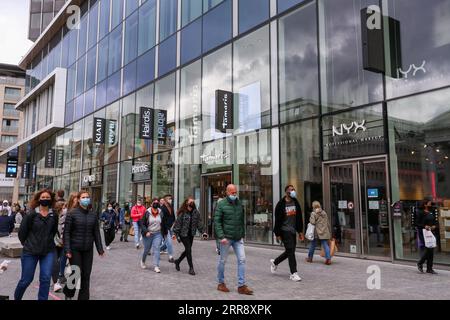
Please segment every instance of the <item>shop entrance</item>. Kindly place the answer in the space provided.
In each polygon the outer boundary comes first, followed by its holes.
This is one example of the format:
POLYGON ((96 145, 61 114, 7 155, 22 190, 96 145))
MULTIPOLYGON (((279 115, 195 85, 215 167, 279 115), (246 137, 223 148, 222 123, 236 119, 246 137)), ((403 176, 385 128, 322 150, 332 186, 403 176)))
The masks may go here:
POLYGON ((133 201, 134 201, 133 205, 136 204, 136 203, 138 199, 142 199, 143 203, 147 209, 151 206, 152 199, 151 198, 152 184, 150 180, 149 182, 134 183, 133 188, 133 201))
POLYGON ((341 253, 352 255, 364 258, 372 258, 386 260, 392 260, 390 221, 390 198, 387 175, 388 170, 386 158, 379 158, 324 163, 324 195, 325 209, 331 217, 331 225, 333 233, 340 244, 339 249, 341 253))
POLYGON ((226 188, 232 181, 232 172, 227 172, 223 173, 219 173, 202 176, 202 191, 201 204, 202 218, 206 227, 207 232, 211 240, 215 237, 213 220, 214 216, 214 212, 218 202, 219 201, 226 197, 226 188))

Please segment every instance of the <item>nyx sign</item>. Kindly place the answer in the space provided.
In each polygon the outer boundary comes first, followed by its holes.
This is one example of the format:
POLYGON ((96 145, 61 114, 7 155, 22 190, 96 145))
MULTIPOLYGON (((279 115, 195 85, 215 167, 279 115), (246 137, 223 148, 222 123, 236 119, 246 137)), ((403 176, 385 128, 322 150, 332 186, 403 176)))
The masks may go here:
POLYGON ((226 134, 227 130, 233 129, 233 96, 232 92, 225 91, 221 90, 216 90, 216 130, 217 130, 226 134))
POLYGON ((105 134, 106 120, 101 118, 94 118, 94 124, 93 133, 94 133, 93 137, 94 143, 100 144, 104 144, 105 142, 105 134))
POLYGON ((139 138, 145 140, 152 140, 153 138, 153 109, 146 107, 141 107, 140 110, 140 121, 139 134, 139 138))

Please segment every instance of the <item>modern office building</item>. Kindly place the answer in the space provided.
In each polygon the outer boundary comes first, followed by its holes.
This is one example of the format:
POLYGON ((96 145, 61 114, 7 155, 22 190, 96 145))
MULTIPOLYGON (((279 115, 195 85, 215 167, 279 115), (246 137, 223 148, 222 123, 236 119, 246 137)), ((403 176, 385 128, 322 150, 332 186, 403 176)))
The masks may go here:
POLYGON ((422 202, 430 199, 439 227, 437 262, 450 265, 450 57, 450 0, 214 0, 89 0, 73 0, 64 5, 81 5, 80 28, 69 28, 65 22, 72 17, 62 9, 20 63, 27 73, 27 96, 15 106, 24 113, 23 139, 11 148, 18 148, 20 162, 27 180, 28 196, 43 187, 73 191, 85 188, 91 190, 95 209, 99 210, 108 201, 133 202, 140 196, 149 205, 151 198, 173 193, 177 204, 190 195, 195 198, 211 234, 213 209, 228 183, 236 183, 246 213, 247 241, 273 245, 273 211, 287 184, 296 186, 307 222, 312 201, 320 200, 328 212, 343 255, 394 261, 413 261, 419 254, 415 224, 422 202))
MULTIPOLYGON (((17 66, 6 64, 0 64, 0 120, 2 124, 0 134, 0 153, 16 144, 19 140, 19 130, 22 119, 22 113, 15 109, 16 103, 21 100, 25 93, 25 72, 17 66)), ((11 202, 16 202, 19 197, 19 189, 20 179, 13 178, 6 171, 6 163, 0 163, 0 197, 0 201, 7 200, 11 202)))
POLYGON ((37 40, 53 19, 57 15, 59 11, 64 5, 67 0, 30 0, 30 8, 29 25, 29 29, 28 38, 33 41, 37 40))

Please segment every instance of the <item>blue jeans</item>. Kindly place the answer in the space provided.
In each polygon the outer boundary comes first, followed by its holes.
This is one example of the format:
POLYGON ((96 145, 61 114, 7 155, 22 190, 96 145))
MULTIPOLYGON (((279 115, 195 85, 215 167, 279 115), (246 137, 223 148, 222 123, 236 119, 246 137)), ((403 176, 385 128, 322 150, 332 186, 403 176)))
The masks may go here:
POLYGON ((64 253, 60 260, 60 266, 59 273, 59 277, 63 277, 64 275, 65 269, 67 262, 67 258, 65 254, 64 253))
POLYGON ((312 240, 310 246, 309 250, 308 257, 312 259, 313 257, 317 241, 319 240, 321 243, 321 244, 325 251, 325 258, 329 260, 331 259, 330 250, 328 243, 328 240, 322 240, 314 238, 316 239, 312 240))
POLYGON ((140 243, 140 239, 139 241, 140 236, 139 223, 137 222, 133 222, 134 232, 134 239, 135 245, 141 244, 140 243))
POLYGON ((173 234, 172 230, 169 230, 167 235, 164 239, 163 237, 162 244, 160 250, 160 251, 164 251, 167 249, 169 256, 173 256, 174 254, 173 247, 173 243, 172 238, 173 234))
POLYGON ((159 232, 153 234, 149 237, 144 236, 143 239, 144 246, 144 250, 142 258, 142 262, 146 263, 145 262, 149 252, 152 248, 153 265, 156 267, 159 267, 160 259, 160 249, 162 238, 162 234, 159 232))
POLYGON ((15 300, 22 300, 24 294, 26 290, 33 281, 38 261, 40 266, 39 285, 38 300, 48 300, 49 290, 55 256, 55 252, 51 250, 51 252, 44 256, 38 256, 25 253, 22 254, 21 261, 22 271, 21 278, 16 288, 14 296, 15 300))
POLYGON ((237 258, 238 266, 237 270, 238 282, 238 286, 241 287, 245 285, 245 267, 246 259, 244 247, 244 243, 243 239, 239 240, 228 240, 228 244, 224 245, 220 242, 220 255, 217 269, 218 273, 217 280, 219 284, 225 283, 224 275, 225 269, 225 265, 228 255, 230 247, 233 247, 233 250, 237 258))

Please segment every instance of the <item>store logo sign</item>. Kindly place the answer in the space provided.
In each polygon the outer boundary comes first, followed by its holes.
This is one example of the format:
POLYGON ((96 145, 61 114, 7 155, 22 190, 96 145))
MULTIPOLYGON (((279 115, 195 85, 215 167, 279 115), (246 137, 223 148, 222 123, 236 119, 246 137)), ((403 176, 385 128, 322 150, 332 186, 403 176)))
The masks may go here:
POLYGON ((165 144, 167 133, 167 111, 165 110, 157 110, 157 130, 158 144, 163 145, 165 144))
POLYGON ((108 134, 109 139, 108 140, 109 146, 114 146, 116 143, 116 133, 117 121, 115 120, 109 120, 108 131, 109 129, 109 136, 108 134))
POLYGON ((349 125, 345 123, 340 125, 341 126, 333 126, 332 130, 333 132, 333 137, 340 136, 349 135, 353 133, 357 134, 359 130, 360 131, 366 132, 367 130, 366 124, 366 120, 364 120, 360 123, 355 121, 353 122, 349 125))
POLYGON ((421 65, 417 67, 415 64, 411 64, 407 70, 406 71, 401 68, 398 68, 397 74, 397 78, 399 79, 403 77, 403 79, 408 79, 409 76, 412 71, 412 75, 414 78, 419 71, 420 71, 424 73, 425 75, 427 72, 427 71, 425 67, 427 62, 424 60, 421 65))
POLYGON ((92 183, 97 181, 96 176, 97 175, 88 175, 83 177, 83 181, 85 184, 92 183))
POLYGON ((150 171, 150 166, 147 164, 139 164, 132 166, 132 174, 134 174, 145 173, 150 171))
POLYGON ((94 118, 94 135, 93 137, 94 143, 100 144, 104 144, 105 142, 105 136, 106 120, 101 118, 94 118))
POLYGON ((207 163, 214 162, 221 160, 223 160, 227 159, 232 155, 228 152, 224 152, 224 153, 213 155, 204 155, 200 156, 203 162, 207 163))
POLYGON ((56 168, 61 169, 63 168, 64 164, 64 150, 60 149, 56 150, 56 168))
POLYGON ((233 129, 233 96, 232 92, 217 90, 216 93, 216 130, 217 130, 226 134, 227 130, 233 129))
POLYGON ((140 126, 139 135, 140 139, 147 140, 152 140, 153 138, 153 118, 154 114, 153 113, 153 109, 146 107, 141 107, 140 110, 140 126))

